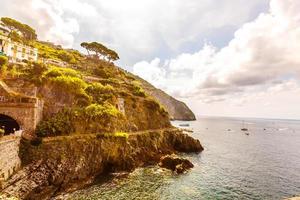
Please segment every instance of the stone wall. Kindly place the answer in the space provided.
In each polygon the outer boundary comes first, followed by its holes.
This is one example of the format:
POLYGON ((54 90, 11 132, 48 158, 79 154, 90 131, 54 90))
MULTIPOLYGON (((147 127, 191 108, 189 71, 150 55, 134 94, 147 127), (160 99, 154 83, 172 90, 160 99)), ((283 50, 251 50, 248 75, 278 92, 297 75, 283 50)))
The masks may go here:
POLYGON ((0 138, 0 189, 2 184, 2 183, 15 173, 15 172, 19 170, 21 166, 21 161, 19 157, 19 155, 20 137, 10 136, 7 136, 0 138))
POLYGON ((11 117, 17 121, 20 126, 21 129, 27 134, 33 134, 36 127, 42 117, 43 106, 43 102, 36 98, 36 102, 30 103, 0 103, 0 114, 3 114, 8 116, 11 117))

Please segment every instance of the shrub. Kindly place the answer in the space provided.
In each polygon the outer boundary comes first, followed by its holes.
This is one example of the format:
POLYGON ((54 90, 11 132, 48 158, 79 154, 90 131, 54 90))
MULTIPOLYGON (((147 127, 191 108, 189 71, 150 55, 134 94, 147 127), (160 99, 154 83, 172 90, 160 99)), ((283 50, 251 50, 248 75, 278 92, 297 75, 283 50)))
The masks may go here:
POLYGON ((154 111, 155 110, 164 115, 168 115, 168 113, 166 109, 157 101, 151 97, 147 97, 149 98, 145 99, 146 106, 150 109, 154 111))
POLYGON ((16 65, 13 65, 9 72, 12 77, 15 77, 20 75, 20 72, 17 70, 16 65))
POLYGON ((47 119, 40 122, 37 127, 36 132, 37 136, 40 137, 56 136, 61 135, 67 135, 75 131, 72 121, 72 117, 74 113, 70 109, 66 109, 61 111, 53 116, 47 119))
POLYGON ((134 95, 142 97, 146 97, 147 96, 145 92, 139 85, 135 84, 133 84, 133 93, 134 95))
POLYGON ((128 133, 122 132, 116 132, 114 133, 98 133, 96 136, 97 139, 110 138, 118 137, 121 138, 126 138, 126 140, 128 139, 129 135, 128 133))
POLYGON ((117 108, 108 103, 103 104, 105 105, 96 104, 92 104, 86 107, 85 110, 85 115, 90 119, 94 120, 98 120, 112 118, 112 117, 116 118, 123 115, 121 114, 117 108))
POLYGON ((6 65, 7 65, 8 61, 8 58, 5 56, 0 56, 0 67, 2 67, 6 65))
POLYGON ((83 56, 77 51, 75 50, 63 50, 61 47, 50 44, 43 43, 39 42, 34 42, 32 45, 36 48, 37 48, 39 53, 39 57, 45 58, 49 59, 48 58, 57 60, 61 60, 67 62, 71 64, 75 64, 79 62, 79 60, 81 60, 83 56))
POLYGON ((45 77, 49 78, 53 77, 64 76, 76 77, 80 77, 81 75, 78 71, 68 68, 53 67, 45 73, 45 77))
POLYGON ((27 67, 24 71, 26 78, 35 84, 38 85, 42 83, 43 75, 48 69, 49 68, 45 65, 41 63, 33 62, 35 63, 28 63, 27 67))
POLYGON ((59 77, 51 78, 50 81, 55 84, 62 89, 73 94, 78 95, 84 95, 86 94, 85 91, 84 91, 88 84, 81 79, 76 77, 66 76, 57 76, 59 77))
POLYGON ((115 132, 114 135, 116 137, 123 137, 127 139, 128 139, 129 135, 128 133, 122 132, 115 132))
POLYGON ((7 71, 7 65, 3 65, 3 67, 2 65, 0 70, 1 78, 5 78, 6 77, 8 72, 7 71))
POLYGON ((100 68, 96 68, 94 69, 94 73, 97 77, 98 76, 102 78, 109 78, 109 75, 104 69, 100 68))
POLYGON ((134 95, 142 97, 146 97, 147 96, 144 90, 141 86, 140 82, 136 81, 132 81, 131 84, 132 82, 132 89, 133 87, 132 91, 134 95))
POLYGON ((76 62, 76 61, 73 55, 63 50, 62 50, 58 52, 58 58, 62 59, 61 60, 71 64, 75 64, 76 62))
POLYGON ((89 85, 85 90, 87 94, 93 97, 93 101, 96 103, 102 103, 112 98, 115 91, 113 87, 109 85, 104 86, 100 83, 93 83, 89 85))

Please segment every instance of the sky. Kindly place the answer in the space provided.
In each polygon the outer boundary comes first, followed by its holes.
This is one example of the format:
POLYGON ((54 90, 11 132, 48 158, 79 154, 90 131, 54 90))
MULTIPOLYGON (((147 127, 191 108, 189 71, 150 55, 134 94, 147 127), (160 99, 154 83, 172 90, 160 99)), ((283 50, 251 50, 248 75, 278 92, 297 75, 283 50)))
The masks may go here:
POLYGON ((178 99, 184 101, 193 110, 196 115, 227 116, 300 119, 300 0, 211 0, 142 0, 109 0, 1 0, 0 15, 14 18, 30 25, 36 29, 40 40, 49 40, 68 48, 73 48, 83 51, 80 47, 81 41, 98 41, 115 50, 119 53, 121 59, 116 63, 122 67, 140 76, 159 88, 178 99))

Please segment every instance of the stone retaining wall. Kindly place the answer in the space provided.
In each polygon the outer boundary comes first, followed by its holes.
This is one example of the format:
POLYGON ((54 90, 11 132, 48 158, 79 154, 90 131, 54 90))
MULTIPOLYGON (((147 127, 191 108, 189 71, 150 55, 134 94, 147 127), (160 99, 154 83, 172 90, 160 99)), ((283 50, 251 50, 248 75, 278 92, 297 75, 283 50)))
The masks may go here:
POLYGON ((7 136, 0 138, 0 188, 4 181, 8 179, 11 176, 17 171, 20 169, 21 165, 21 161, 19 157, 19 155, 20 137, 12 136, 7 136))

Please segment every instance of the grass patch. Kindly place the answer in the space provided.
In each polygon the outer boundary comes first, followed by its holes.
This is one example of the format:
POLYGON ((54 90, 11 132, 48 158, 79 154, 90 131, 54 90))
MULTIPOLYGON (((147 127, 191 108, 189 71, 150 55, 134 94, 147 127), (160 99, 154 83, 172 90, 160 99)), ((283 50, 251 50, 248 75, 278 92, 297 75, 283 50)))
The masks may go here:
POLYGON ((70 64, 76 64, 80 62, 83 58, 83 54, 82 56, 78 51, 74 50, 67 50, 63 49, 58 46, 56 46, 49 44, 41 42, 34 41, 31 45, 38 49, 39 54, 38 56, 42 58, 49 59, 60 60, 66 62, 70 64))
POLYGON ((127 140, 129 136, 129 134, 124 132, 116 132, 114 133, 100 133, 96 134, 96 138, 98 139, 109 138, 125 138, 127 140))

